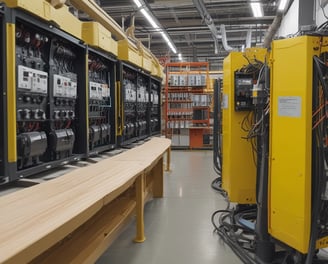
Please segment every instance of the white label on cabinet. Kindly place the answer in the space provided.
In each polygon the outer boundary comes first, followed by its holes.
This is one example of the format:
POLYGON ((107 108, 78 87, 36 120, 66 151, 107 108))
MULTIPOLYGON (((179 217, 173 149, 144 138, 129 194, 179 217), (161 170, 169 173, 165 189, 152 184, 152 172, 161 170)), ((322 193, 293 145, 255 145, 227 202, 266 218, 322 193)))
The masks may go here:
POLYGON ((222 98, 221 107, 223 109, 228 109, 228 95, 227 94, 223 94, 222 98))
POLYGON ((300 117, 301 115, 301 97, 299 96, 278 96, 278 116, 291 117, 300 117))

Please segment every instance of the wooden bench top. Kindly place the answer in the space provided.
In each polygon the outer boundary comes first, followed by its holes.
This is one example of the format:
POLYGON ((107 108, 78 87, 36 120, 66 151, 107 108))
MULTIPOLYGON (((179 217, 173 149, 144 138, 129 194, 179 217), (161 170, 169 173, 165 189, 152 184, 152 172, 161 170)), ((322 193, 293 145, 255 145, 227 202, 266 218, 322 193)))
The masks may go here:
POLYGON ((42 252, 62 239, 87 220, 108 203, 129 187, 135 180, 140 175, 150 166, 165 153, 170 146, 170 140, 163 138, 153 138, 144 144, 110 158, 101 161, 92 165, 74 170, 56 179, 0 197, 0 263, 24 263, 32 259, 42 252))

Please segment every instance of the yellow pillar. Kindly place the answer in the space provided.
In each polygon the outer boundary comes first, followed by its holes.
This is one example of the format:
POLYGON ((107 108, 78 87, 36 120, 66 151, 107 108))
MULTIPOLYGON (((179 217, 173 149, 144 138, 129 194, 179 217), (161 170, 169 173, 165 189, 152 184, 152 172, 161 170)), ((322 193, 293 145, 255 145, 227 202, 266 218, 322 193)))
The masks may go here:
POLYGON ((16 69, 16 62, 15 57, 16 59, 15 46, 16 45, 15 38, 15 24, 9 24, 9 22, 6 26, 7 34, 6 44, 7 56, 7 104, 7 126, 8 140, 7 138, 8 146, 8 162, 16 162, 17 160, 16 132, 16 69))

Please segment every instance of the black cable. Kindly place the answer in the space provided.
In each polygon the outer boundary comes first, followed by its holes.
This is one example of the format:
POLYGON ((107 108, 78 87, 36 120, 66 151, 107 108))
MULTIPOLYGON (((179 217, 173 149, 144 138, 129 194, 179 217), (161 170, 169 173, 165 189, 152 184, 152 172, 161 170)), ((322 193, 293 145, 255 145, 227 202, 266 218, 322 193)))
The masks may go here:
POLYGON ((319 80, 323 88, 324 96, 326 98, 328 98, 328 87, 326 82, 325 81, 321 67, 326 67, 326 65, 316 56, 313 57, 314 60, 316 72, 318 74, 319 80))
POLYGON ((221 127, 219 119, 219 116, 221 112, 221 100, 220 96, 221 92, 221 80, 219 79, 215 81, 214 88, 214 109, 213 134, 213 160, 214 168, 215 172, 219 175, 219 179, 221 177, 222 167, 221 169, 222 163, 222 159, 221 150, 222 146, 221 141, 221 127))
POLYGON ((227 195, 226 191, 222 188, 222 184, 221 177, 217 177, 219 178, 214 179, 211 184, 211 187, 225 198, 227 197, 227 195))
MULTIPOLYGON (((312 139, 312 188, 311 217, 310 238, 308 252, 305 262, 305 264, 310 264, 313 262, 313 258, 315 254, 316 246, 316 242, 318 238, 318 220, 320 220, 320 206, 322 190, 324 184, 325 178, 324 159, 323 135, 322 133, 325 129, 321 123, 314 128, 312 139)), ((312 106, 314 112, 320 106, 319 95, 319 82, 323 90, 324 98, 323 102, 325 106, 328 98, 328 91, 326 83, 324 79, 324 75, 322 71, 322 67, 325 67, 327 69, 325 65, 318 57, 314 56, 313 58, 314 62, 313 89, 313 99, 312 106)), ((325 111, 326 113, 326 106, 325 111)))
POLYGON ((220 236, 232 249, 241 259, 245 263, 256 263, 254 259, 250 253, 253 254, 254 248, 252 245, 254 241, 254 230, 246 226, 244 226, 239 223, 239 219, 246 217, 250 220, 256 218, 256 209, 255 205, 238 205, 237 208, 232 209, 228 210, 218 210, 213 213, 211 219, 212 223, 215 228, 215 230, 220 236), (215 221, 215 218, 220 212, 221 214, 218 220, 218 225, 215 221))

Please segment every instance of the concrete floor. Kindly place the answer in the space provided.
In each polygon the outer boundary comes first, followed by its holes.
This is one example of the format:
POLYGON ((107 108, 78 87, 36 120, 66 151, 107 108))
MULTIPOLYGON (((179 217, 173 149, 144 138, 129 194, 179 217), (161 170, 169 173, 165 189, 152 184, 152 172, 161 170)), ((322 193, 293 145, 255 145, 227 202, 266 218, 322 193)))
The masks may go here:
POLYGON ((165 187, 164 198, 151 201, 145 207, 145 227, 146 241, 138 245, 132 241, 135 234, 135 222, 131 223, 121 235, 99 259, 96 263, 101 264, 211 264, 238 264, 242 263, 226 245, 219 239, 218 235, 214 233, 210 218, 214 210, 226 208, 226 203, 222 197, 213 191, 210 186, 212 180, 217 177, 213 169, 212 151, 172 151, 172 157, 171 172, 165 174, 165 187))

